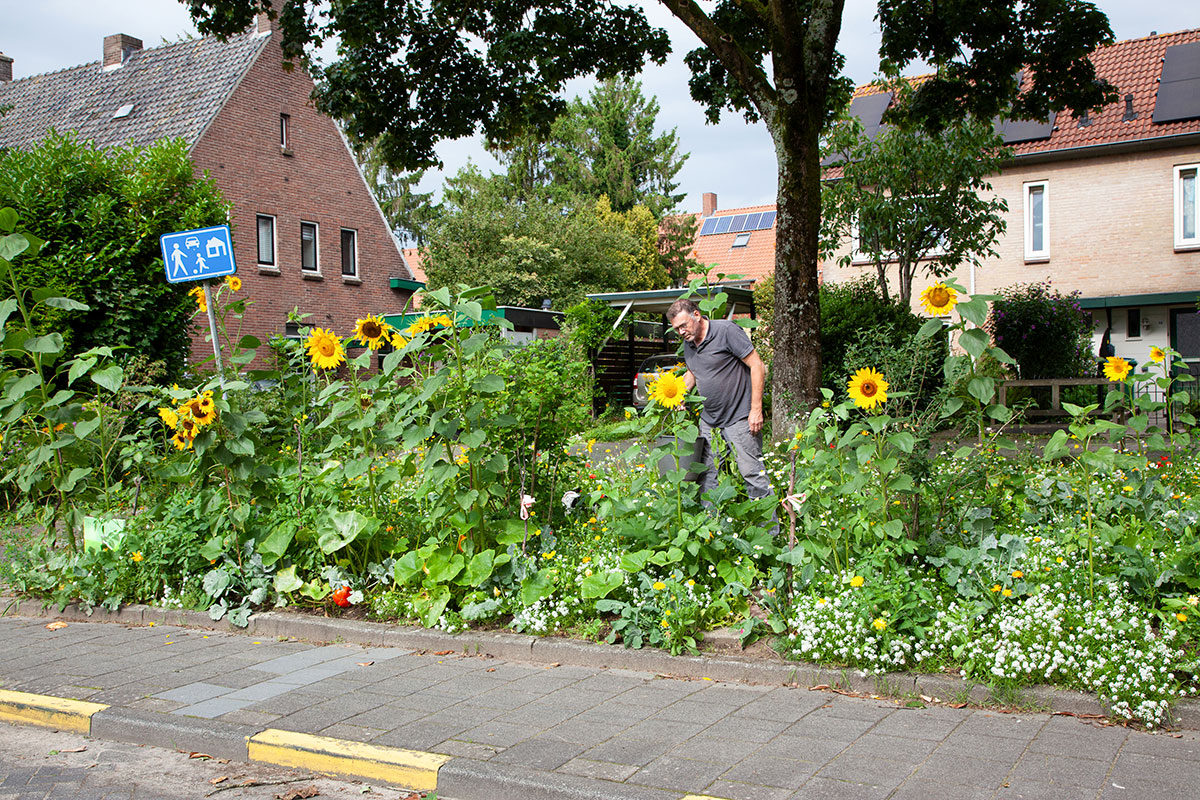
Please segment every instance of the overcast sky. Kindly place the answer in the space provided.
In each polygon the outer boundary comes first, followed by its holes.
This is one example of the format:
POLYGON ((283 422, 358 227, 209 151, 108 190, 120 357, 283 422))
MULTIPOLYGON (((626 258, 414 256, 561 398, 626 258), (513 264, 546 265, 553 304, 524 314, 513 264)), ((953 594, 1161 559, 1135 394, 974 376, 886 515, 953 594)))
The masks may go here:
MULTIPOLYGON (((656 2, 645 2, 650 21, 669 30, 674 50, 666 66, 646 68, 641 77, 645 94, 657 96, 660 104, 659 124, 662 129, 676 128, 683 152, 691 153, 679 175, 681 190, 689 194, 682 205, 685 210, 699 210, 701 193, 716 192, 720 209, 775 202, 776 164, 769 136, 761 125, 748 125, 738 115, 726 114, 719 126, 706 125, 701 107, 689 99, 683 55, 698 44, 694 36, 656 2)), ((100 59, 103 36, 122 32, 142 39, 148 48, 196 31, 185 8, 179 0, 122 0, 113 3, 90 0, 0 0, 0 51, 14 58, 14 78, 52 71, 100 59)), ((1126 39, 1200 26, 1196 0, 1099 0, 1098 5, 1108 14, 1117 39, 1126 39)), ((846 72, 858 85, 871 81, 878 66, 879 35, 874 0, 847 0, 839 49, 847 58, 846 72)), ((443 143, 438 152, 452 175, 470 158, 489 171, 496 165, 475 139, 443 143)), ((422 189, 437 189, 443 180, 440 174, 428 174, 422 189)), ((587 93, 587 82, 572 84, 570 94, 587 93)))

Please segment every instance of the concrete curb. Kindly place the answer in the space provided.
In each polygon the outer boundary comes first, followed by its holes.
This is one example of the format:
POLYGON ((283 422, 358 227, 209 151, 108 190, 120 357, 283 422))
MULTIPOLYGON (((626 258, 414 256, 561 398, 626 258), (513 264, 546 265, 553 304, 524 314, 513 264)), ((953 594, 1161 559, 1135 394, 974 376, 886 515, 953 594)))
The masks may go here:
MULTIPOLYGON (((234 632, 262 638, 289 637, 315 642, 386 646, 418 651, 450 651, 527 662, 644 671, 670 677, 754 684, 828 688, 862 694, 918 698, 922 695, 942 701, 1042 710, 1065 714, 1107 714, 1109 709, 1092 694, 1046 686, 1027 687, 1011 696, 997 697, 989 686, 938 674, 893 673, 864 676, 853 670, 832 670, 801 662, 767 662, 731 655, 672 656, 661 650, 632 650, 620 646, 497 632, 467 632, 456 634, 384 623, 325 618, 286 612, 252 614, 247 628, 236 628, 224 620, 215 623, 203 612, 163 609, 140 605, 123 606, 115 612, 96 607, 90 614, 73 604, 60 611, 27 599, 0 595, 0 614, 128 624, 161 624, 234 632)), ((1171 726, 1200 731, 1200 700, 1184 700, 1171 707, 1171 726)))
POLYGON ((86 734, 90 732, 93 715, 110 707, 102 704, 6 690, 0 690, 0 720, 35 725, 48 728, 86 734))
POLYGON ((292 731, 266 729, 248 739, 249 760, 282 766, 306 769, 316 772, 329 772, 393 784, 420 791, 435 791, 439 789, 439 771, 452 757, 443 755, 350 741, 292 731))

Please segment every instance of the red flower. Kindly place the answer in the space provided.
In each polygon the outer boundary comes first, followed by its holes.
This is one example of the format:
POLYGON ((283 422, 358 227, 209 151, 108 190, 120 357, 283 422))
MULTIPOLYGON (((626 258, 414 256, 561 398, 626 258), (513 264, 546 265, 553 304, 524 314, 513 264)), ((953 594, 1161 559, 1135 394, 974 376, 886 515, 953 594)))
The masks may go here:
POLYGON ((342 585, 333 591, 332 598, 336 605, 340 607, 349 607, 351 604, 348 598, 351 592, 350 587, 346 585, 342 585))

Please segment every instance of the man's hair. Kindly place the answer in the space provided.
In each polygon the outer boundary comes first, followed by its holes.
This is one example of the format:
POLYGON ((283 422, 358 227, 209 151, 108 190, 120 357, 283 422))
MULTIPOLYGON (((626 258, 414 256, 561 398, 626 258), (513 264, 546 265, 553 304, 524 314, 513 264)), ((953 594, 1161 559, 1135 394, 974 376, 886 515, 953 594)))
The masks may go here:
POLYGON ((699 309, 698 305, 692 300, 687 298, 682 298, 675 301, 668 309, 666 316, 669 323, 677 316, 681 313, 685 313, 690 316, 699 309))

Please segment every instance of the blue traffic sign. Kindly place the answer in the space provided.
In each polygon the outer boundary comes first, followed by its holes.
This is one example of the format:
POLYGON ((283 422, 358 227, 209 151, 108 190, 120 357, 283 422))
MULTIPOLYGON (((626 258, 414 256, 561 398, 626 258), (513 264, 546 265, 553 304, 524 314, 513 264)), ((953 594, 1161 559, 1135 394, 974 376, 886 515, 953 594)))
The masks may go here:
POLYGON ((168 282, 173 283, 210 279, 234 274, 236 270, 229 226, 223 225, 165 234, 159 238, 168 282))

